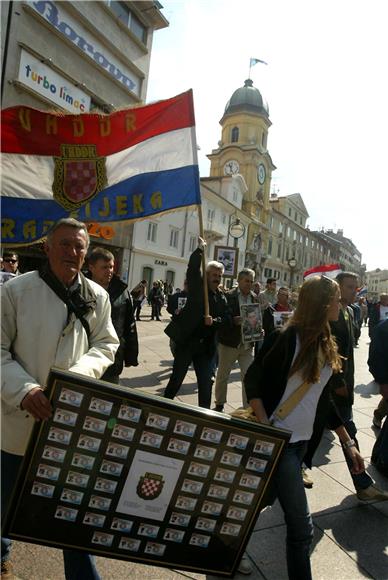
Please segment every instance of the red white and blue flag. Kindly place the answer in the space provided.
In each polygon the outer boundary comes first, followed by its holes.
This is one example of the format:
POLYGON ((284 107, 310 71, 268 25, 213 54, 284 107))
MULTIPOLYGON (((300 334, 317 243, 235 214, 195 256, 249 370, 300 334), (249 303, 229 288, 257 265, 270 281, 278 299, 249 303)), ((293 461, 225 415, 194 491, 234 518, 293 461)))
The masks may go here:
POLYGON ((316 266, 305 271, 303 275, 304 280, 314 276, 319 276, 324 275, 334 280, 338 274, 342 272, 342 270, 339 264, 327 264, 323 265, 316 266))
POLYGON ((109 222, 135 220, 185 207, 201 204, 192 90, 173 98, 148 105, 114 112, 109 115, 91 114, 71 115, 46 112, 22 106, 2 110, 2 191, 2 242, 13 245, 37 242, 44 237, 52 223, 63 217, 71 216, 86 222, 109 222))

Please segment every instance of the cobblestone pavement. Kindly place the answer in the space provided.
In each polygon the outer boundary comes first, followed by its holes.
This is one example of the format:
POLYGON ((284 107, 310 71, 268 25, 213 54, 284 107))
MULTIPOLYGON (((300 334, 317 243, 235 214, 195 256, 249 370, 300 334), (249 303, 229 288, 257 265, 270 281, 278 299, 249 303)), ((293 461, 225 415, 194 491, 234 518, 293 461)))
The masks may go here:
MULTIPOLYGON (((310 508, 314 518, 315 534, 312 557, 313 580, 355 580, 359 578, 373 578, 377 580, 388 580, 388 502, 370 503, 366 505, 358 501, 338 441, 331 432, 326 432, 315 458, 315 465, 311 472, 314 483, 313 489, 307 491, 310 508)), ((162 395, 171 371, 172 359, 167 336, 162 332, 170 317, 163 309, 162 322, 151 321, 149 307, 142 309, 142 319, 138 324, 140 344, 139 366, 125 370, 122 376, 122 385, 131 389, 137 388, 151 394, 162 395)), ((283 580, 287 578, 284 552, 285 528, 280 507, 276 502, 273 507, 264 510, 258 520, 249 542, 247 551, 254 568, 251 579, 283 580)), ((367 463, 367 470, 381 488, 388 490, 388 480, 378 473, 369 462, 376 434, 371 425, 372 414, 379 401, 379 395, 366 364, 369 341, 367 328, 363 327, 356 355, 356 380, 354 413, 362 453, 367 463)), ((13 557, 16 575, 24 580, 59 580, 64 579, 61 550, 15 542, 13 557)), ((144 578, 155 580, 206 579, 205 575, 159 568, 102 558, 97 558, 98 568, 103 580, 118 580, 144 578)), ((228 389, 227 412, 241 405, 241 386, 238 369, 232 371, 228 389)), ((197 401, 195 373, 190 368, 178 397, 183 402, 196 405, 197 401)))

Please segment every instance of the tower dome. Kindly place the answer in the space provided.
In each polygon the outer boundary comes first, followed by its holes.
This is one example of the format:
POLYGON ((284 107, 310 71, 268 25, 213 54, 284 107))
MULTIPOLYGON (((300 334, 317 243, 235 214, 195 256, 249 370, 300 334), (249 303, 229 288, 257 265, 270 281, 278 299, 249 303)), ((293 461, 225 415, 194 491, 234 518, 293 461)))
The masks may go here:
POLYGON ((235 90, 232 96, 226 105, 224 115, 237 112, 242 112, 242 111, 258 113, 267 117, 269 116, 269 110, 267 102, 263 98, 259 90, 253 86, 253 82, 250 78, 244 81, 244 86, 235 90))

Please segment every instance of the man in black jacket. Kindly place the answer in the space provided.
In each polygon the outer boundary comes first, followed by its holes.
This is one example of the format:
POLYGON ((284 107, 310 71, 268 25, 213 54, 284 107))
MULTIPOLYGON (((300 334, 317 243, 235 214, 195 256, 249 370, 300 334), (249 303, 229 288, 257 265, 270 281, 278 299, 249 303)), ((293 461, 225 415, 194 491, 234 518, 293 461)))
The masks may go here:
MULTIPOLYGON (((239 272, 237 280, 238 286, 226 293, 226 297, 233 321, 233 328, 221 327, 218 333, 218 351, 219 357, 218 368, 215 387, 215 410, 221 412, 223 411, 227 396, 227 386, 228 380, 232 367, 236 360, 238 361, 241 373, 241 386, 242 386, 245 374, 253 360, 253 350, 254 342, 247 343, 243 343, 242 339, 240 306, 243 304, 253 304, 258 302, 258 298, 252 290, 255 274, 253 270, 246 268, 239 272)), ((245 393, 245 389, 242 388, 242 398, 243 406, 246 407, 247 403, 245 393)))
POLYGON ((227 323, 231 324, 225 297, 222 292, 218 289, 224 269, 223 264, 216 262, 209 262, 206 269, 206 280, 208 288, 209 310, 209 316, 204 316, 204 296, 201 269, 202 256, 206 243, 200 238, 200 247, 195 250, 190 257, 186 277, 188 289, 187 301, 179 316, 175 315, 164 331, 175 342, 175 356, 172 374, 165 390, 164 397, 172 399, 176 396, 186 375, 189 365, 193 362, 198 384, 198 406, 210 409, 212 386, 212 377, 216 348, 215 337, 216 331, 222 324, 227 323))
POLYGON ((111 305, 111 317, 113 325, 120 341, 120 345, 116 353, 114 362, 105 372, 101 379, 112 383, 119 384, 119 378, 124 366, 138 366, 138 339, 133 307, 132 300, 127 286, 118 276, 114 274, 114 257, 112 253, 103 247, 98 247, 93 249, 88 259, 89 277, 95 282, 100 285, 108 292, 111 305))

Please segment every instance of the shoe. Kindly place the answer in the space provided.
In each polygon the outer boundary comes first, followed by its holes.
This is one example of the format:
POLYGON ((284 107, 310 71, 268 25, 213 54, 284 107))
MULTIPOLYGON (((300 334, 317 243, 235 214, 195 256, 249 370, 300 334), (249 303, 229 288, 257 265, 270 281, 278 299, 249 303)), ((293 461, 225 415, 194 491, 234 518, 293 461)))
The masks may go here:
POLYGON ((307 475, 306 470, 306 469, 302 467, 302 473, 303 483, 305 488, 310 489, 313 487, 314 481, 307 475))
POLYGON ((242 574, 247 575, 251 574, 253 571, 253 567, 251 563, 246 554, 244 554, 241 560, 238 568, 238 572, 242 574))
POLYGON ((7 561, 1 562, 1 579, 4 580, 17 580, 17 577, 14 575, 12 562, 9 560, 5 560, 7 561))
POLYGON ((216 404, 214 408, 211 410, 214 410, 218 412, 223 412, 224 406, 223 404, 216 404))
POLYGON ((380 419, 375 415, 374 414, 372 421, 374 427, 378 429, 381 429, 382 420, 380 419))
POLYGON ((388 491, 380 490, 375 484, 371 484, 368 488, 357 491, 357 498, 362 501, 388 501, 388 491))

